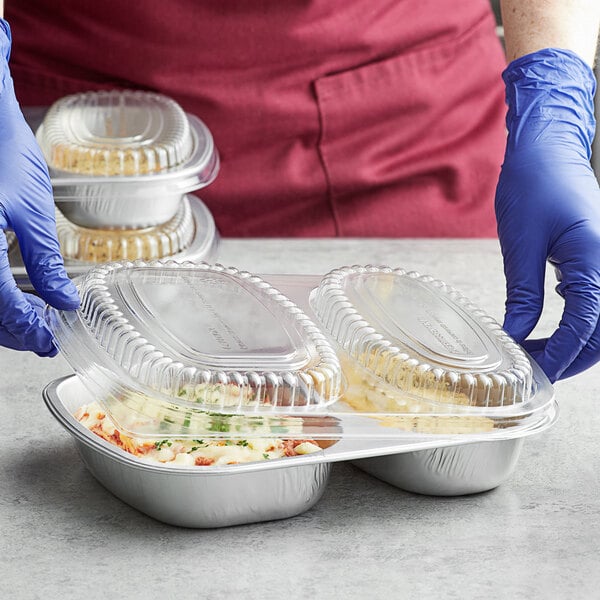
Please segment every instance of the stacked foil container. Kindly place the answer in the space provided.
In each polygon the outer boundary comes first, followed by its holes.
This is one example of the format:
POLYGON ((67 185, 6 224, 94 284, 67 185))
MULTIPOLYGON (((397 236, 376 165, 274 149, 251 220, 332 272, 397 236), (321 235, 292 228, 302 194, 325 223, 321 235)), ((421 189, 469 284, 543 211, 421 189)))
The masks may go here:
MULTIPOLYGON (((145 259, 172 258, 178 260, 214 260, 219 237, 212 216, 201 200, 189 193, 212 183, 218 173, 219 160, 210 131, 198 118, 185 113, 175 101, 159 94, 139 91, 115 90, 76 94, 62 98, 49 108, 36 131, 36 137, 48 164, 56 205, 57 234, 67 268, 72 272, 83 266, 121 259, 145 259)), ((18 267, 19 259, 10 262, 18 267)))

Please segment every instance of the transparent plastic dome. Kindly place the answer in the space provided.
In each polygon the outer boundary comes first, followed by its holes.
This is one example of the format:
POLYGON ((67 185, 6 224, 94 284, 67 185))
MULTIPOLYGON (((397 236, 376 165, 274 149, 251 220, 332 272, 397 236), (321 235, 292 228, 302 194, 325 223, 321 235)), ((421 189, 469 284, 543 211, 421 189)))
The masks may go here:
POLYGON ((65 97, 55 103, 49 110, 39 131, 38 139, 50 167, 61 171, 98 176, 129 176, 162 172, 185 163, 191 155, 194 145, 187 116, 176 102, 162 95, 138 91, 122 91, 114 90, 79 94, 65 97))
POLYGON ((48 309, 48 320, 61 351, 95 396, 101 400, 111 415, 118 418, 122 407, 147 419, 162 415, 145 433, 181 433, 194 426, 206 427, 206 410, 234 412, 250 408, 254 412, 271 412, 282 406, 287 411, 327 406, 338 399, 341 387, 341 368, 336 354, 319 328, 291 301, 259 277, 233 268, 197 263, 126 261, 97 266, 77 281, 82 304, 77 312, 48 309))
POLYGON ((443 404, 458 406, 489 407, 509 406, 528 401, 532 387, 532 368, 528 357, 492 317, 474 305, 459 292, 439 280, 413 272, 386 267, 356 266, 334 270, 324 278, 312 298, 312 305, 321 323, 341 347, 348 358, 349 368, 358 367, 373 377, 373 386, 384 381, 392 389, 409 392, 411 396, 443 404))
POLYGON ((123 90, 84 93, 64 97, 51 106, 37 131, 36 136, 48 163, 56 205, 67 219, 81 227, 99 229, 123 228, 136 229, 163 225, 175 216, 185 195, 208 185, 216 178, 219 170, 219 157, 210 131, 200 119, 187 113, 172 99, 150 92, 123 90))
POLYGON ((261 277, 216 264, 137 261, 98 265, 78 281, 82 303, 78 312, 47 309, 46 318, 61 351, 91 394, 123 430, 140 437, 217 437, 225 431, 229 437, 266 436, 323 439, 403 440, 415 447, 441 441, 477 441, 514 438, 532 434, 553 423, 556 412, 552 386, 540 369, 501 329, 496 322, 454 289, 433 278, 386 267, 342 267, 321 278, 289 274, 261 277))

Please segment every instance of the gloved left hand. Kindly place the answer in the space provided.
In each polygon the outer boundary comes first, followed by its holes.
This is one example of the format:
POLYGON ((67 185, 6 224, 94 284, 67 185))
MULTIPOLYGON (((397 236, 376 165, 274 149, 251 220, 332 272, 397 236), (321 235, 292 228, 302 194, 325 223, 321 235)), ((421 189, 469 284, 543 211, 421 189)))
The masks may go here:
POLYGON ((53 337, 42 316, 45 301, 59 309, 76 309, 80 303, 76 288, 66 275, 56 236, 54 205, 48 171, 32 131, 25 121, 15 97, 8 65, 10 49, 10 31, 6 22, 0 19, 0 345, 19 350, 31 350, 42 356, 54 356, 57 351, 53 343, 53 337), (19 290, 10 270, 6 239, 3 230, 14 229, 31 282, 43 300, 19 290))
POLYGON ((520 58, 510 64, 504 74, 508 107, 507 126, 509 134, 505 158, 496 194, 496 212, 507 285, 506 313, 504 327, 511 336, 528 350, 552 381, 577 374, 600 360, 600 188, 590 165, 591 145, 595 128, 593 95, 595 90, 595 80, 591 68, 573 53, 565 50, 545 49, 520 58), (564 312, 558 327, 551 337, 539 340, 527 340, 542 313, 546 259, 555 267, 559 283, 556 290, 564 299, 564 312))

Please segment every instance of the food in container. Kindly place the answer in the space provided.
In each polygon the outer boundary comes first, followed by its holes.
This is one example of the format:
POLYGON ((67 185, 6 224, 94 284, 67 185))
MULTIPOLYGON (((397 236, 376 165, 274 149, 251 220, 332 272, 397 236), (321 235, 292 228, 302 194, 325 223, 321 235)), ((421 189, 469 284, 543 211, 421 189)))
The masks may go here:
MULTIPOLYGON (((101 479, 107 487, 139 508, 141 502, 122 480, 124 465, 141 469, 139 456, 123 457, 120 449, 103 447, 100 458, 94 434, 73 426, 73 412, 82 405, 97 400, 121 434, 146 441, 203 439, 239 441, 251 439, 312 440, 325 449, 309 455, 263 462, 260 469, 346 460, 370 459, 361 466, 392 483, 416 490, 388 457, 385 469, 377 468, 377 457, 413 453, 414 471, 431 478, 431 464, 421 452, 443 448, 456 464, 474 462, 468 458, 478 447, 519 450, 515 441, 544 430, 553 423, 557 412, 551 386, 541 371, 493 320, 452 289, 432 279, 384 267, 356 267, 339 269, 311 285, 299 285, 293 276, 279 276, 277 289, 264 278, 219 265, 152 261, 122 262, 94 267, 78 282, 82 303, 78 313, 47 310, 47 319, 62 353, 77 372, 78 403, 68 415, 55 407, 60 398, 53 398, 51 410, 79 441, 88 462, 119 462, 119 482, 101 479), (294 290, 293 300, 278 288, 294 290)), ((459 493, 488 489, 491 480, 473 469, 469 487, 459 481, 464 469, 446 471, 448 487, 421 486, 421 491, 459 493)), ((514 454, 506 453, 504 476, 514 468, 514 454)), ((247 465, 230 465, 232 474, 247 465)), ((445 475, 439 467, 434 475, 445 475)))
POLYGON ((177 103, 162 95, 143 91, 115 90, 70 95, 56 102, 48 111, 36 135, 49 166, 56 202, 62 213, 75 224, 90 228, 144 228, 166 223, 176 214, 183 196, 188 192, 202 188, 213 181, 218 171, 219 161, 210 132, 199 119, 185 113, 177 103))
POLYGON ((50 167, 59 170, 98 176, 127 176, 161 172, 180 165, 188 160, 193 150, 193 141, 187 116, 176 102, 159 94, 126 90, 122 91, 92 92, 67 96, 54 103, 46 115, 39 136, 41 145, 50 167))
MULTIPOLYGON (((418 433, 441 434, 468 434, 489 432, 500 424, 489 416, 503 409, 528 404, 532 390, 533 367, 525 354, 494 320, 467 300, 464 296, 441 281, 401 269, 352 267, 336 270, 324 278, 312 298, 313 306, 325 326, 338 340, 347 383, 344 400, 356 410, 389 413, 380 419, 383 425, 418 433), (403 411, 404 415, 391 415, 395 411, 403 411)), ((365 459, 355 462, 358 467, 402 489, 431 495, 457 495, 485 491, 497 486, 513 472, 522 446, 523 438, 516 438, 458 445, 365 459)), ((508 417, 500 427, 508 428, 520 418, 508 417)))
POLYGON ((73 416, 92 432, 129 453, 150 462, 167 464, 173 466, 206 466, 235 464, 304 455, 319 451, 321 448, 315 440, 289 440, 277 438, 256 438, 233 440, 227 438, 207 439, 142 439, 126 436, 118 429, 99 404, 95 402, 80 407, 73 416))

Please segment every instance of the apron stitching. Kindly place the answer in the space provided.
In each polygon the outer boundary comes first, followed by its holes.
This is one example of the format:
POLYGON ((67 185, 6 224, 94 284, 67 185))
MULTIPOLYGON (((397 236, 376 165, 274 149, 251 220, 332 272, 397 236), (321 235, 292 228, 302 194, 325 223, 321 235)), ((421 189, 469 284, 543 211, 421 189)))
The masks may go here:
MULTIPOLYGON (((326 182, 326 190, 327 200, 332 216, 334 224, 336 237, 342 236, 340 219, 336 209, 336 205, 333 198, 334 197, 333 186, 330 175, 326 157, 326 153, 322 143, 324 137, 325 125, 325 115, 321 108, 321 102, 319 98, 319 94, 315 93, 320 125, 319 138, 317 144, 317 151, 323 170, 326 182)), ((317 87, 318 82, 315 82, 314 86, 317 87)))

